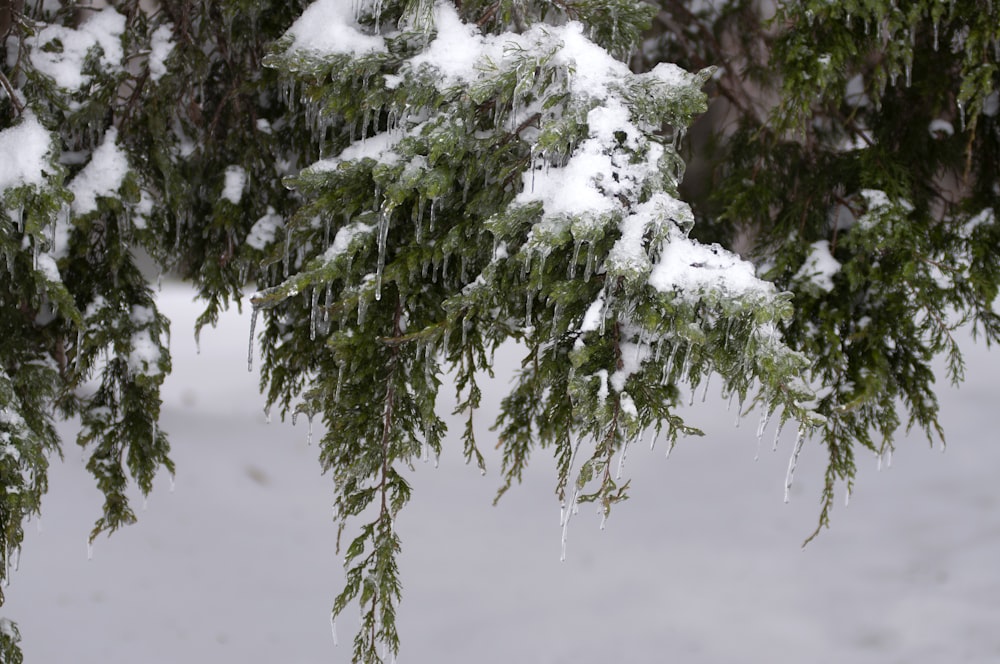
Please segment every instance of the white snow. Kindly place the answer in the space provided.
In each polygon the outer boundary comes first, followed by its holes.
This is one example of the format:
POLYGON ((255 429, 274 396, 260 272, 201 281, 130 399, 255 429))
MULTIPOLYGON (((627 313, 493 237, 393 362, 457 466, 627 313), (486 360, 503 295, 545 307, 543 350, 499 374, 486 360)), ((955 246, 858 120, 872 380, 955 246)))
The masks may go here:
POLYGON ((36 116, 30 110, 24 112, 22 121, 16 125, 0 131, 0 154, 4 155, 0 162, 0 193, 9 188, 27 185, 39 186, 43 184, 47 167, 47 161, 51 148, 51 135, 39 122, 36 116))
POLYGON ((49 253, 39 253, 36 259, 36 266, 39 271, 43 273, 48 281, 57 283, 61 282, 61 277, 55 260, 49 253))
POLYGON ((831 254, 829 240, 820 240, 810 244, 810 252, 807 258, 795 276, 797 280, 808 281, 824 292, 831 292, 834 286, 833 277, 840 271, 841 265, 831 254))
POLYGON ((150 74, 150 79, 154 82, 158 81, 167 71, 165 62, 174 48, 174 43, 172 39, 173 27, 171 23, 165 23, 157 28, 151 35, 148 65, 150 74))
POLYGON ((247 183, 247 175, 245 169, 238 165, 231 165, 226 168, 222 197, 234 204, 239 204, 247 183))
MULTIPOLYGON (((788 504, 782 502, 787 464, 796 439, 793 426, 779 440, 779 452, 754 460, 757 427, 735 429, 726 402, 713 396, 681 413, 706 431, 706 438, 680 440, 667 461, 661 453, 629 452, 630 500, 614 508, 605 532, 588 505, 572 521, 566 562, 560 563, 559 505, 552 495, 554 461, 546 453, 534 456, 522 482, 492 508, 499 462, 488 427, 524 353, 507 345, 496 355, 497 379, 482 379, 483 409, 475 421, 491 473, 484 479, 461 458, 453 389, 444 385, 439 409, 450 426, 439 469, 421 465, 406 473, 414 498, 396 522, 404 546, 401 660, 506 664, 512 661, 592 662, 678 661, 686 664, 823 662, 937 664, 948 661, 988 664, 1000 650, 1000 566, 1000 494, 995 477, 1000 453, 992 435, 1000 357, 958 333, 968 353, 968 381, 959 391, 941 387, 942 418, 951 443, 946 454, 930 450, 916 431, 896 447, 892 468, 877 474, 874 455, 859 453, 860 476, 848 509, 839 496, 831 528, 803 550, 799 546, 815 525, 825 452, 815 441, 804 444, 788 504)), ((255 376, 244 371, 248 320, 231 311, 202 335, 200 356, 189 332, 200 309, 189 289, 166 283, 157 303, 173 321, 173 373, 165 383, 162 428, 169 432, 177 466, 176 491, 162 474, 138 523, 98 542, 88 563, 85 542, 102 501, 71 442, 63 460, 53 458, 40 529, 28 524, 20 569, 5 592, 4 616, 19 622, 27 662, 172 664, 181 661, 251 664, 347 661, 358 612, 350 607, 338 620, 341 648, 331 642, 329 607, 343 582, 329 510, 334 491, 301 427, 265 422, 255 376)), ((79 425, 60 423, 60 434, 71 441, 79 425)))
POLYGON ((346 226, 342 227, 338 230, 330 247, 328 247, 324 254, 324 261, 331 262, 347 251, 354 238, 359 235, 370 233, 374 230, 374 226, 358 222, 354 222, 346 226))
POLYGON ((581 323, 579 330, 582 333, 598 330, 602 321, 605 304, 603 291, 598 297, 588 308, 581 323))
POLYGON ((718 245, 703 245, 675 232, 664 247, 658 262, 653 268, 648 282, 663 293, 677 290, 696 293, 700 291, 717 290, 736 295, 751 293, 767 294, 773 292, 773 285, 756 278, 753 265, 718 245))
POLYGON ((255 223, 246 239, 247 244, 256 249, 262 250, 274 240, 277 229, 283 227, 284 221, 282 217, 276 213, 273 207, 269 206, 266 214, 259 218, 255 223))
POLYGON ((90 76, 83 73, 82 66, 89 50, 96 48, 100 51, 99 65, 109 71, 120 71, 123 54, 121 39, 125 29, 125 17, 112 8, 108 7, 96 12, 90 13, 90 17, 76 30, 59 25, 49 25, 42 27, 31 41, 32 47, 31 59, 34 65, 40 72, 53 78, 58 85, 72 91, 78 90, 90 81, 90 76), (57 42, 62 46, 43 50, 43 46, 57 42))
POLYGON ((954 133, 954 128, 951 122, 938 118, 931 121, 928 126, 928 133, 934 138, 939 138, 947 136, 952 136, 954 133))
POLYGON ((865 92, 865 83, 864 78, 861 74, 857 74, 847 82, 845 92, 845 101, 849 106, 857 108, 865 108, 872 102, 865 92))
POLYGON ((387 164, 393 164, 399 160, 399 155, 392 150, 405 135, 403 132, 393 131, 380 133, 362 140, 357 140, 341 152, 339 155, 316 162, 309 167, 310 171, 319 173, 335 170, 343 162, 368 158, 387 164))
POLYGON ((369 35, 363 32, 355 19, 359 8, 367 9, 380 0, 318 0, 308 7, 289 29, 287 33, 293 38, 292 50, 323 53, 360 55, 385 49, 383 37, 369 35))
POLYGON ((410 60, 411 67, 416 69, 425 64, 435 67, 441 76, 438 88, 445 88, 473 80, 478 76, 478 71, 484 57, 491 57, 497 60, 502 54, 502 44, 498 44, 496 39, 483 37, 474 25, 462 22, 454 6, 449 3, 437 2, 434 11, 434 18, 437 35, 424 51, 410 60))
POLYGON ((149 376, 155 376, 160 374, 158 363, 161 357, 159 346, 154 342, 148 329, 141 329, 133 334, 131 338, 132 347, 128 359, 129 370, 134 374, 141 374, 149 376))
POLYGON ((78 214, 86 214, 97 210, 97 197, 114 197, 129 170, 127 155, 116 145, 117 131, 114 127, 108 129, 99 147, 95 149, 90 161, 73 179, 67 187, 73 194, 72 210, 78 214))
POLYGON ((994 90, 984 99, 982 111, 983 114, 989 117, 995 117, 1000 111, 1000 91, 994 90))

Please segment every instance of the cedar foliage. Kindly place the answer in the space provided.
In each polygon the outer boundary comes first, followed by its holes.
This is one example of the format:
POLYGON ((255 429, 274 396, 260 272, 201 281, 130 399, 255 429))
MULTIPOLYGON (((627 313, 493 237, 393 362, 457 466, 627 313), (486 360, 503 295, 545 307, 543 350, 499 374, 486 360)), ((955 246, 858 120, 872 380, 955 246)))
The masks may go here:
MULTIPOLYGON (((887 453, 904 423, 941 439, 931 360, 945 354, 949 380, 961 381, 963 360, 950 331, 970 321, 988 342, 997 338, 998 231, 995 212, 1000 194, 1000 16, 989 0, 806 0, 779 3, 604 0, 379 0, 301 2, 165 0, 153 7, 122 0, 101 9, 70 1, 0 2, 0 37, 7 51, 0 73, 0 200, 0 580, 8 580, 28 518, 38 513, 49 455, 62 453, 53 418, 78 415, 89 468, 107 499, 91 537, 135 521, 125 491, 131 481, 147 493, 159 468, 173 473, 166 433, 158 430, 159 387, 169 368, 168 327, 135 260, 137 249, 196 285, 207 306, 198 326, 209 324, 249 286, 267 404, 325 422, 319 460, 333 480, 338 521, 359 533, 345 544, 347 580, 333 613, 358 603, 363 614, 353 659, 373 663, 397 652, 396 613, 400 592, 394 520, 411 493, 402 470, 447 443, 436 405, 443 370, 453 371, 468 426, 458 434, 469 462, 484 465, 471 422, 482 397, 477 382, 501 342, 517 340, 525 356, 495 427, 502 455, 500 495, 518 480, 533 451, 544 448, 558 460, 557 493, 567 521, 579 502, 595 502, 604 515, 628 493, 615 462, 647 430, 674 442, 698 431, 683 418, 683 397, 714 375, 723 392, 761 412, 761 432, 771 419, 800 429, 794 454, 810 439, 830 452, 819 526, 827 525, 837 486, 852 487, 858 448, 887 453), (474 68, 445 58, 454 48, 476 55, 474 68)), ((0 622, 0 659, 20 662, 16 625, 0 622)))

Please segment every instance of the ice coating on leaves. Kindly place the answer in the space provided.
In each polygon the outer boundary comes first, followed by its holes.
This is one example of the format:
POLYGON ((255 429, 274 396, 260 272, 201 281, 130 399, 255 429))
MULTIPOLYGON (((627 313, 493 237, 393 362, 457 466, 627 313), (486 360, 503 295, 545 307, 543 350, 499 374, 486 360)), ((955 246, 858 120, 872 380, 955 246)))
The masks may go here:
POLYGON ((810 281, 823 292, 830 292, 834 287, 833 276, 839 272, 841 265, 831 254, 829 240, 820 240, 810 244, 810 252, 806 260, 796 275, 795 279, 810 281))
POLYGON ((350 1, 346 0, 319 0, 308 7, 289 29, 287 34, 293 37, 292 50, 309 51, 322 53, 359 55, 370 52, 384 50, 385 46, 383 37, 366 34, 358 23, 356 17, 359 10, 371 8, 371 0, 350 1))
POLYGON ((97 210, 97 197, 114 197, 129 170, 129 165, 127 157, 117 144, 117 130, 109 127, 101 144, 94 152, 90 161, 68 186, 74 197, 71 209, 78 214, 86 214, 97 210))
POLYGON ((222 197, 234 204, 239 204, 246 186, 247 180, 247 175, 245 169, 237 165, 231 165, 226 168, 224 185, 222 193, 222 197))
POLYGON ((126 18, 111 7, 94 13, 77 30, 57 25, 48 25, 42 28, 33 39, 32 62, 37 70, 53 78, 57 85, 74 92, 90 82, 91 76, 82 72, 88 51, 95 48, 100 51, 99 66, 112 72, 120 69, 123 56, 121 38, 126 26, 126 18), (42 49, 47 45, 52 45, 49 49, 42 49), (56 41, 62 46, 53 45, 56 41))
POLYGON ((47 158, 51 148, 51 137, 32 112, 26 111, 21 122, 16 125, 0 131, 0 155, 4 155, 0 162, 0 191, 14 187, 26 185, 41 185, 45 179, 45 172, 48 167, 47 158))

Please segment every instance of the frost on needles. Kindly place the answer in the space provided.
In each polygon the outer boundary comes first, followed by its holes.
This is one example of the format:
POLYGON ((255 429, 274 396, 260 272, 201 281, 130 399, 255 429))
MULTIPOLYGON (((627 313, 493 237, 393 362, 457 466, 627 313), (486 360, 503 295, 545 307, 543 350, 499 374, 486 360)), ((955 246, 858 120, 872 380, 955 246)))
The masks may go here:
MULTIPOLYGON (((353 516, 365 522, 346 550, 347 586, 336 602, 335 615, 356 599, 362 607, 363 626, 355 641, 356 660, 375 661, 383 648, 396 652, 395 607, 399 597, 394 520, 410 494, 400 469, 441 448, 444 426, 434 408, 445 368, 458 375, 459 409, 469 417, 463 436, 466 458, 482 465, 471 422, 480 398, 476 372, 489 371, 492 352, 504 341, 516 339, 524 350, 523 364, 495 425, 503 454, 503 491, 519 479, 533 448, 551 448, 559 464, 558 494, 568 516, 579 502, 596 502, 605 516, 628 488, 612 465, 645 430, 663 433, 671 446, 678 435, 698 433, 679 416, 678 397, 716 372, 723 390, 807 426, 819 419, 803 405, 811 393, 798 377, 808 362, 784 344, 775 323, 791 313, 789 297, 755 276, 753 266, 718 245, 703 245, 688 236, 695 218, 676 190, 684 169, 675 141, 706 104, 701 88, 712 72, 689 73, 667 63, 639 75, 611 55, 628 44, 599 34, 584 16, 553 16, 549 22, 505 4, 519 30, 487 32, 464 20, 451 2, 356 3, 322 0, 311 5, 285 36, 267 64, 289 74, 286 93, 311 126, 323 157, 286 181, 305 201, 269 244, 278 282, 251 297, 255 310, 265 312, 263 380, 271 402, 324 419, 321 459, 336 481, 336 513, 342 524, 353 516)), ((620 2, 634 11, 617 39, 627 40, 647 18, 645 9, 620 2)))

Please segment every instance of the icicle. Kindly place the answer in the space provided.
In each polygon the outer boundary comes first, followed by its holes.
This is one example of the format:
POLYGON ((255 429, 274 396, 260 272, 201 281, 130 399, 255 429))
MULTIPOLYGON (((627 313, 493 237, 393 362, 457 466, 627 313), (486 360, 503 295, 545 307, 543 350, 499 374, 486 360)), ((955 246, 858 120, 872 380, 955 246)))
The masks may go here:
POLYGON ((758 425, 756 434, 757 438, 757 443, 754 461, 758 461, 759 459, 763 435, 769 422, 772 412, 765 410, 762 414, 758 425))
POLYGON ((381 290, 383 274, 386 258, 386 249, 389 226, 390 211, 383 208, 379 216, 378 225, 378 255, 376 273, 375 298, 377 301, 381 299, 381 290))
POLYGON ((960 129, 963 133, 965 130, 965 113, 964 104, 958 101, 957 105, 959 113, 960 119, 960 129))
POLYGON ((849 483, 846 490, 844 504, 845 508, 849 506, 851 495, 851 487, 849 483))
POLYGON ((76 354, 74 358, 74 367, 78 374, 81 369, 81 359, 83 354, 84 331, 82 327, 78 331, 76 345, 76 354))
POLYGON ((789 460, 788 469, 786 475, 784 498, 784 502, 787 503, 790 501, 790 493, 792 485, 794 473, 805 439, 805 426, 800 426, 794 448, 789 460))
MULTIPOLYGON (((705 403, 707 399, 710 384, 713 372, 709 371, 706 377, 704 389, 701 402, 705 403)), ((739 424, 740 415, 738 412, 737 419, 737 428, 739 424)))
POLYGON ((784 422, 780 422, 775 432, 773 441, 772 452, 775 452, 777 449, 780 436, 784 426, 784 422))
POLYGON ((934 51, 938 51, 939 45, 939 24, 937 20, 935 20, 933 26, 933 47, 934 51))
POLYGON ((424 212, 426 203, 426 199, 421 196, 418 201, 417 208, 417 215, 415 227, 415 239, 418 244, 422 242, 422 231, 424 212))
POLYGON ((658 428, 653 429, 651 433, 650 440, 650 451, 653 451, 661 433, 660 427, 656 427, 658 428))
POLYGON ((265 423, 270 425, 271 421, 271 410, 270 403, 264 407, 265 423))
POLYGON ((575 489, 571 505, 567 507, 564 503, 560 505, 561 535, 561 547, 560 562, 565 562, 567 555, 567 551, 568 531, 570 519, 577 507, 577 503, 579 495, 579 489, 575 489))
POLYGON ((319 301, 319 290, 314 287, 311 294, 310 326, 310 340, 314 341, 316 337, 318 317, 319 301))
POLYGON ((170 476, 169 483, 169 492, 173 494, 176 488, 176 481, 175 477, 172 473, 170 476))
POLYGON ((283 274, 286 280, 290 274, 290 262, 291 229, 286 229, 285 240, 283 274))
POLYGON ((622 479, 624 466, 626 458, 628 448, 630 441, 628 438, 622 445, 621 453, 620 453, 618 466, 616 474, 616 483, 622 479))
POLYGON ((908 89, 911 86, 912 78, 912 62, 908 60, 904 65, 905 71, 905 84, 908 89))
POLYGON ((669 459, 672 452, 676 444, 676 438, 674 435, 671 439, 665 454, 665 459, 669 459))
POLYGON ((358 296, 357 326, 362 326, 365 320, 368 301, 363 292, 359 291, 358 296))
POLYGON ((588 243, 588 249, 587 258, 584 275, 584 282, 589 282, 590 278, 594 271, 595 267, 595 255, 593 243, 588 243))
POLYGON ((331 625, 331 631, 333 642, 335 647, 339 647, 339 642, 337 632, 336 619, 335 614, 331 613, 330 623, 331 625))
POLYGON ((87 560, 89 561, 93 559, 94 549, 92 541, 88 537, 87 544, 87 560))
POLYGON ((253 372, 253 367, 254 343, 255 339, 254 336, 256 323, 259 312, 258 308, 254 308, 251 314, 251 319, 248 349, 248 360, 247 364, 248 368, 248 372, 253 372))
POLYGON ((337 383, 335 393, 335 402, 339 402, 344 378, 345 372, 345 364, 341 362, 338 366, 338 372, 337 383))
POLYGON ((568 274, 570 280, 575 279, 578 261, 582 242, 575 239, 573 255, 569 265, 568 274))
POLYGON ((313 437, 313 428, 314 416, 311 412, 307 417, 308 422, 307 429, 307 446, 311 446, 313 437))

